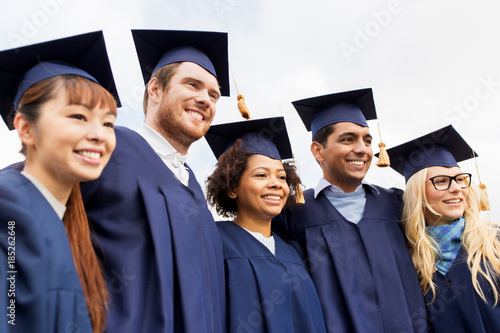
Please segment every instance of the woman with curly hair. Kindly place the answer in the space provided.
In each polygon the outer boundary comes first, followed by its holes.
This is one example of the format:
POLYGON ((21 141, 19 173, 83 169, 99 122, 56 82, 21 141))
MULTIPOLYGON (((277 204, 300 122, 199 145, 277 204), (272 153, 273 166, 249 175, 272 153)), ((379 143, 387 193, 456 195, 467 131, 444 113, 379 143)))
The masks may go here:
POLYGON ((404 175, 407 183, 404 196, 403 225, 410 253, 426 300, 430 327, 436 332, 500 332, 499 282, 500 272, 500 251, 499 224, 483 219, 480 215, 480 189, 476 186, 471 186, 471 174, 463 172, 458 166, 457 162, 473 157, 472 150, 451 125, 427 135, 388 150, 392 160, 399 161, 393 167, 404 175))
POLYGON ((283 117, 212 126, 206 137, 216 156, 220 155, 215 171, 207 180, 207 194, 209 203, 214 206, 218 214, 234 220, 223 222, 217 222, 223 244, 226 278, 228 332, 325 332, 325 326, 317 292, 302 261, 299 248, 284 241, 271 231, 271 220, 280 213, 284 206, 296 204, 301 184, 294 165, 280 160, 292 157, 283 117), (227 150, 222 153, 227 145, 227 150))

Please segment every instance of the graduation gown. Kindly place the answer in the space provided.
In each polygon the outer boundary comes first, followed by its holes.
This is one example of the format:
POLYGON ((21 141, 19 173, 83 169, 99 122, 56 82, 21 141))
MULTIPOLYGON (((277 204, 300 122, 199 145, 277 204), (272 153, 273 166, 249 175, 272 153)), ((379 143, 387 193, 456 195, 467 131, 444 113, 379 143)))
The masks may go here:
POLYGON ((427 324, 424 300, 412 261, 409 254, 399 223, 401 214, 401 190, 365 186, 366 194, 366 204, 362 219, 356 224, 345 219, 321 192, 316 199, 311 188, 305 192, 305 204, 296 208, 288 209, 272 222, 278 226, 290 237, 298 241, 305 251, 308 258, 309 269, 320 298, 328 332, 427 332, 427 324))
POLYGON ((109 162, 98 180, 88 183, 82 183, 82 194, 89 220, 95 232, 95 248, 102 261, 111 298, 107 332, 170 332, 222 332, 225 321, 225 298, 223 256, 220 237, 200 186, 191 170, 188 187, 182 184, 143 138, 135 132, 118 126, 115 130, 117 144, 109 162))
POLYGON ((86 333, 93 332, 83 292, 75 266, 67 235, 63 223, 46 199, 28 179, 15 170, 0 171, 0 307, 2 311, 2 317, 0 321, 0 332, 6 333, 11 332, 79 332, 86 333), (16 262, 10 265, 14 253, 16 262), (11 309, 13 299, 15 309, 11 309), (8 324, 12 320, 15 325, 8 324))
MULTIPOLYGON (((467 258, 467 253, 462 247, 447 274, 443 275, 437 271, 433 276, 433 280, 437 286, 436 298, 432 304, 428 305, 429 318, 433 332, 439 333, 443 332, 464 333, 472 332, 477 333, 487 332, 492 333, 500 332, 500 305, 493 307, 494 299, 490 285, 479 277, 482 290, 488 300, 488 304, 478 295, 473 286, 471 273, 466 262, 467 258)), ((432 302, 432 293, 428 292, 426 296, 426 303, 432 302)))
POLYGON ((245 230, 233 222, 217 222, 223 243, 226 278, 228 317, 228 333, 248 332, 305 333, 326 332, 321 308, 317 292, 296 248, 285 242, 278 236, 274 235, 276 256, 266 247, 245 230))

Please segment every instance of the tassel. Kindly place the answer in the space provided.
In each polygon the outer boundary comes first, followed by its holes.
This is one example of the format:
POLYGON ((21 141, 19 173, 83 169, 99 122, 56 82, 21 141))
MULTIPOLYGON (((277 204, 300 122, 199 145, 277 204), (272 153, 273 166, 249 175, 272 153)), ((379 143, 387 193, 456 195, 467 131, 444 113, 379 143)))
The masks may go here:
POLYGON ((239 94, 239 92, 230 64, 229 63, 229 67, 233 81, 237 91, 238 108, 240 112, 240 113, 244 119, 250 119, 250 113, 248 108, 246 105, 244 96, 241 94, 239 94))
POLYGON ((375 164, 379 167, 385 167, 390 166, 390 159, 385 147, 386 147, 385 143, 381 142, 378 145, 380 149, 379 156, 379 161, 375 164))
POLYGON ((300 182, 295 188, 295 198, 296 204, 300 205, 305 204, 305 201, 303 193, 300 182))
POLYGON ((491 209, 491 207, 488 195, 486 189, 486 185, 482 183, 480 178, 479 171, 476 159, 476 154, 473 149, 472 152, 472 156, 473 156, 478 176, 480 192, 479 190, 480 208, 481 211, 486 211, 491 209))
POLYGON ((380 149, 379 156, 379 160, 376 164, 376 166, 381 167, 385 167, 390 166, 390 159, 388 154, 385 148, 386 144, 382 142, 380 126, 377 118, 377 123, 379 134, 380 141, 379 145, 378 145, 380 149))
POLYGON ((482 183, 479 184, 480 192, 480 210, 482 211, 486 211, 491 209, 491 207, 488 195, 486 189, 486 185, 482 183))
POLYGON ((246 105, 245 100, 243 95, 239 94, 237 96, 238 104, 238 108, 243 118, 248 119, 250 119, 250 115, 248 107, 246 105))

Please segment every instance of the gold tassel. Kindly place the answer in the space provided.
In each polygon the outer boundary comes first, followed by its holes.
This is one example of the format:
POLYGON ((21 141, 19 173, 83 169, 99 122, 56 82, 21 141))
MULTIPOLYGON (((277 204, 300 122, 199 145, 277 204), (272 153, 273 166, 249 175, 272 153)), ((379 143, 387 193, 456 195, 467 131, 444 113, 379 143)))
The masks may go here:
POLYGON ((239 94, 239 91, 236 82, 234 78, 234 75, 231 67, 229 63, 229 70, 230 68, 232 78, 237 91, 238 108, 242 117, 248 120, 249 118, 250 120, 250 113, 248 108, 246 105, 244 96, 241 94, 239 94))
POLYGON ((379 161, 375 164, 379 167, 385 167, 390 166, 390 159, 385 147, 386 147, 385 143, 381 142, 378 145, 380 149, 379 156, 379 161))
POLYGON ((305 201, 303 193, 300 182, 295 188, 295 198, 296 204, 300 205, 305 204, 305 201))
POLYGON ((386 147, 386 144, 382 142, 380 126, 379 125, 378 119, 377 118, 377 123, 378 127, 380 142, 378 145, 380 149, 379 156, 379 160, 376 164, 376 166, 381 167, 385 167, 390 166, 390 159, 385 147, 386 147))
POLYGON ((491 207, 488 195, 486 189, 486 185, 482 183, 480 177, 477 163, 476 159, 476 155, 473 149, 472 152, 472 156, 473 156, 478 176, 480 192, 479 190, 480 208, 481 211, 486 211, 491 209, 491 207))
POLYGON ((250 119, 250 115, 248 107, 246 106, 244 96, 240 94, 237 95, 238 104, 238 108, 243 118, 248 119, 250 119))
POLYGON ((491 207, 488 195, 486 189, 486 185, 482 183, 479 184, 480 192, 480 207, 481 211, 486 211, 491 209, 491 207))

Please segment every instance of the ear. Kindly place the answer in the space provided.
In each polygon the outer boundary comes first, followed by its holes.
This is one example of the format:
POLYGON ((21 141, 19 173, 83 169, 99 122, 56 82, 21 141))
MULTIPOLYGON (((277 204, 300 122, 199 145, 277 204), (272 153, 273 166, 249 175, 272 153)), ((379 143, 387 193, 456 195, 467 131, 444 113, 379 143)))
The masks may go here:
POLYGON ((17 113, 15 117, 13 122, 15 128, 18 132, 20 138, 24 145, 29 146, 34 146, 35 144, 35 138, 33 125, 27 121, 25 117, 21 114, 17 113))
POLYGON ((149 82, 147 87, 149 98, 151 98, 156 104, 160 104, 161 97, 163 90, 160 85, 157 78, 152 78, 149 82))
POLYGON ((310 148, 311 152, 317 161, 320 163, 324 161, 324 155, 323 157, 324 147, 320 143, 316 142, 312 142, 310 148))
POLYGON ((233 190, 229 190, 227 193, 227 194, 231 199, 235 199, 237 198, 237 194, 235 189, 231 189, 233 190))

